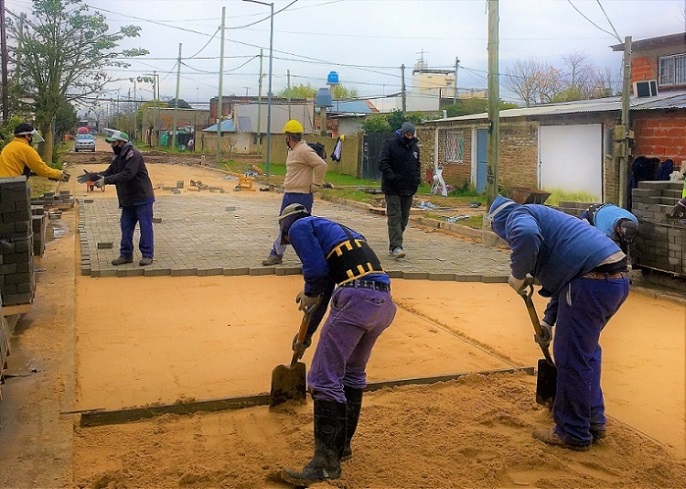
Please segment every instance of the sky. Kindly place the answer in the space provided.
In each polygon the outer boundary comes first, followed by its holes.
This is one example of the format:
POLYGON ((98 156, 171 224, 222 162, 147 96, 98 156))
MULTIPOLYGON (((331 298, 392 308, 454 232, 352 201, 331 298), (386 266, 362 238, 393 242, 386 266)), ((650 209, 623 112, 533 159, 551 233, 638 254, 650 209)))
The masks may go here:
MULTIPOLYGON (((458 90, 487 88, 488 50, 488 13, 486 0, 273 0, 272 94, 288 87, 288 70, 291 85, 310 83, 314 88, 325 87, 328 73, 335 70, 343 87, 356 89, 361 98, 393 94, 401 90, 401 65, 405 65, 405 82, 411 92, 411 72, 417 61, 423 57, 429 68, 453 69, 459 57, 458 90)), ((224 6, 226 11, 225 24, 223 95, 258 95, 261 48, 263 81, 262 95, 266 96, 269 82, 270 6, 237 0, 81 0, 104 15, 113 32, 126 24, 141 26, 140 37, 122 40, 121 48, 143 47, 150 54, 129 61, 130 68, 109 70, 116 82, 109 84, 103 97, 133 97, 134 85, 129 79, 158 72, 161 99, 175 98, 177 89, 177 60, 180 42, 182 59, 178 97, 190 102, 207 102, 218 95, 221 45, 219 30, 224 6)), ((502 98, 516 102, 516 97, 503 85, 504 74, 518 60, 534 59, 562 68, 564 56, 583 52, 595 66, 608 67, 620 77, 622 54, 609 49, 627 36, 637 40, 686 31, 685 18, 686 0, 499 0, 499 60, 502 98)), ((153 97, 152 84, 137 81, 135 89, 137 100, 149 100, 153 97)), ((30 11, 31 0, 6 0, 6 8, 16 13, 30 11)))

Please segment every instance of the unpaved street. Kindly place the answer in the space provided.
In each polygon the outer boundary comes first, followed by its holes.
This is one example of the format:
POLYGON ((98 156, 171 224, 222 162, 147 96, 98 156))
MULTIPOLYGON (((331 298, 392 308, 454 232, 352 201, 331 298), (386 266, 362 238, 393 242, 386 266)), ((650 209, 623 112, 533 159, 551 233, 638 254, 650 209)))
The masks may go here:
MULTIPOLYGON (((56 222, 59 232, 38 265, 41 269, 35 305, 16 330, 9 370, 18 375, 8 380, 0 407, 2 451, 1 487, 237 487, 285 487, 272 476, 280 467, 305 463, 312 451, 312 403, 269 412, 266 407, 179 416, 167 414, 147 421, 81 428, 77 411, 97 409, 111 410, 258 394, 268 391, 272 367, 290 360, 290 341, 300 320, 293 298, 302 286, 292 251, 282 273, 258 266, 275 228, 266 215, 271 205, 276 215, 281 195, 268 192, 232 192, 232 183, 215 172, 195 166, 150 164, 153 183, 171 185, 196 179, 226 187, 227 193, 204 194, 186 189, 178 195, 156 190, 162 225, 178 236, 215 222, 215 234, 227 242, 246 241, 252 251, 229 250, 230 259, 249 262, 247 274, 201 276, 190 251, 184 251, 187 263, 171 266, 157 255, 156 270, 170 270, 166 276, 82 276, 80 219, 90 215, 99 223, 92 236, 114 236, 114 249, 98 253, 117 253, 115 189, 88 193, 72 179, 68 186, 82 202, 56 222), (235 218, 224 222, 226 213, 212 217, 197 211, 215 200, 218 209, 236 206, 235 218), (242 235, 230 232, 235 221, 247 220, 264 211, 265 219, 251 221, 242 235), (173 276, 175 270, 196 270, 194 275, 173 276), (185 204, 191 217, 181 213, 185 204)), ((684 373, 686 311, 684 304, 635 291, 603 334, 604 362, 603 385, 609 417, 609 438, 583 454, 546 446, 530 438, 533 427, 551 424, 548 412, 534 403, 535 378, 523 373, 468 376, 435 385, 399 387, 366 393, 352 461, 344 464, 342 479, 330 485, 349 488, 482 487, 686 487, 684 373)), ((393 296, 400 309, 394 324, 380 339, 369 366, 370 382, 473 372, 534 365, 539 356, 524 305, 505 284, 404 278, 393 280, 393 296)), ((443 241, 413 226, 407 235, 433 250, 424 256, 419 248, 401 265, 384 260, 384 266, 409 277, 439 263, 444 273, 488 259, 494 262, 478 273, 495 281, 507 256, 473 253, 455 263, 438 253, 443 241)), ((369 217, 360 209, 359 225, 369 226, 375 250, 382 254, 383 218, 378 238, 369 217)), ((317 201, 315 213, 330 212, 355 219, 353 211, 317 201)), ((472 250, 473 245, 452 236, 454 249, 472 250)), ((93 253, 103 272, 109 255, 93 253)), ((540 314, 545 303, 538 297, 535 302, 540 314)), ((309 365, 311 350, 303 358, 309 365)))

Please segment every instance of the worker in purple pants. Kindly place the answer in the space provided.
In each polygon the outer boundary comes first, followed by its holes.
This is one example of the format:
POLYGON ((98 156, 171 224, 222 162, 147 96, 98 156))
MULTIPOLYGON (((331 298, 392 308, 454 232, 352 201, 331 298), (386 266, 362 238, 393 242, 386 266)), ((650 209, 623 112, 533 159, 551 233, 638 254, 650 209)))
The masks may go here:
POLYGON ((397 309, 390 296, 390 278, 383 270, 379 260, 362 235, 343 225, 324 218, 312 216, 303 204, 290 204, 283 209, 279 218, 283 241, 291 244, 302 263, 305 286, 296 298, 301 310, 311 313, 306 338, 298 343, 297 334, 293 341, 293 349, 302 356, 330 304, 329 315, 322 329, 308 376, 308 384, 314 403, 314 433, 315 445, 313 459, 301 470, 283 469, 281 478, 296 486, 305 486, 326 480, 341 478, 341 460, 352 457, 350 442, 357 428, 366 380, 366 367, 374 345, 381 334, 392 323, 397 309))

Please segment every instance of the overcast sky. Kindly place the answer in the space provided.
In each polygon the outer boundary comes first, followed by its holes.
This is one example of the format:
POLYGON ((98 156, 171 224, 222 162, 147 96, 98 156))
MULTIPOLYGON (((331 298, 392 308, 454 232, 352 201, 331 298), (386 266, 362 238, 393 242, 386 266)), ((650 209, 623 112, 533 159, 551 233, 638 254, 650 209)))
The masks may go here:
MULTIPOLYGON (((412 69, 421 55, 430 68, 451 69, 459 56, 458 88, 486 88, 488 20, 487 0, 274 0, 273 71, 273 93, 287 87, 287 69, 291 75, 291 85, 309 83, 315 87, 325 86, 327 74, 334 69, 345 87, 357 89, 361 97, 379 96, 399 92, 401 86, 400 65, 406 65, 406 81, 409 90, 412 69)), ((142 27, 140 37, 123 41, 121 47, 145 47, 151 54, 134 60, 128 70, 111 70, 114 76, 126 80, 111 84, 110 96, 133 97, 133 85, 127 78, 154 72, 160 73, 161 98, 174 98, 176 89, 176 60, 181 42, 183 57, 180 81, 180 97, 190 102, 205 102, 218 95, 220 43, 219 28, 221 21, 222 7, 226 7, 226 20, 223 95, 257 95, 260 69, 259 52, 263 48, 263 74, 269 73, 270 7, 238 0, 87 0, 83 2, 104 15, 112 30, 131 24, 142 27)), ((608 47, 619 43, 613 31, 622 39, 627 35, 636 40, 686 31, 684 13, 686 0, 500 0, 500 72, 504 74, 514 61, 533 58, 562 68, 564 56, 584 52, 595 65, 610 68, 619 76, 622 55, 608 47)), ((30 10, 30 0, 6 0, 6 7, 14 12, 30 10)), ((152 98, 152 85, 137 83, 137 98, 145 100, 152 98)), ((514 100, 501 83, 501 96, 514 100)), ((265 75, 262 94, 266 96, 268 79, 265 75)))

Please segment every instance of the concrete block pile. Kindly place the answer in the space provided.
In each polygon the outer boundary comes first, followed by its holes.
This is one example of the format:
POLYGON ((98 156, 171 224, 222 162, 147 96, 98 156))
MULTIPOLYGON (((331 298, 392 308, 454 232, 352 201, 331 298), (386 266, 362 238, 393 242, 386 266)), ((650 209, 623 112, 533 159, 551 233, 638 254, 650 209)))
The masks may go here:
POLYGON ((45 207, 73 207, 75 201, 69 190, 64 190, 56 193, 54 192, 45 192, 42 196, 31 198, 31 205, 41 205, 45 207))
POLYGON ((47 214, 45 214, 44 207, 39 205, 31 205, 32 219, 32 227, 34 240, 33 241, 33 254, 38 257, 42 257, 45 251, 47 236, 47 214))
POLYGON ((669 218, 669 214, 681 195, 684 182, 654 181, 639 182, 639 187, 632 190, 632 213, 638 217, 640 232, 632 249, 633 263, 635 267, 643 267, 665 272, 679 276, 686 276, 686 225, 675 219, 669 218))
POLYGON ((0 178, 0 293, 4 306, 32 303, 35 290, 35 280, 33 258, 33 229, 29 190, 26 177, 20 177, 0 178))
POLYGON ((9 355, 9 343, 10 333, 7 322, 5 319, 2 308, 2 301, 0 297, 0 399, 2 399, 1 387, 4 382, 5 371, 7 366, 7 358, 9 355))

